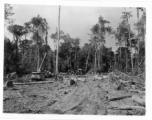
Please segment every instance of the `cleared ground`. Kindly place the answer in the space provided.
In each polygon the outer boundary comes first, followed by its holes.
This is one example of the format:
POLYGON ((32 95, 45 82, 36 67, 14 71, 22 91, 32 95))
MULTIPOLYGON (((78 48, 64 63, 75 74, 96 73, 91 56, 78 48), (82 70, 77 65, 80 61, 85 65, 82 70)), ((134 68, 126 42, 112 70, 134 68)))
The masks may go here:
POLYGON ((52 81, 52 83, 33 84, 21 85, 16 85, 12 88, 8 88, 4 90, 3 105, 3 113, 17 113, 40 114, 64 114, 87 115, 145 115, 145 105, 141 104, 141 100, 144 99, 145 94, 144 90, 139 89, 138 85, 134 85, 128 84, 122 87, 118 82, 112 82, 107 78, 99 80, 94 80, 93 76, 89 75, 90 76, 86 76, 86 82, 78 81, 76 85, 69 86, 61 81, 55 81, 52 79, 47 79, 48 81, 52 81))

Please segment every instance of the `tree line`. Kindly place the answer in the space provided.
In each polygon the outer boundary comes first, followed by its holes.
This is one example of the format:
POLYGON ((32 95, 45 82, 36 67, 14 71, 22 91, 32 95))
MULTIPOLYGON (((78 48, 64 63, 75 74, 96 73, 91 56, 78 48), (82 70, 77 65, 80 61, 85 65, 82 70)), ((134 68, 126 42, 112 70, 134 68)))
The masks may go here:
MULTIPOLYGON (((105 20, 102 16, 99 16, 98 23, 92 26, 88 35, 90 36, 89 42, 80 47, 81 38, 74 38, 67 33, 64 33, 64 31, 60 30, 59 53, 58 66, 59 72, 67 72, 71 70, 75 72, 79 69, 83 69, 85 73, 89 72, 93 72, 97 73, 106 72, 117 70, 124 72, 133 74, 137 74, 144 71, 145 66, 144 61, 145 57, 145 45, 146 23, 146 12, 144 8, 137 8, 138 13, 142 13, 141 18, 134 24, 134 28, 139 32, 136 35, 131 29, 129 21, 129 18, 132 17, 131 12, 127 12, 125 9, 122 14, 121 21, 118 26, 114 31, 110 25, 110 21, 105 20), (116 45, 119 46, 115 53, 114 51, 113 53, 112 48, 105 47, 107 33, 110 36, 114 36, 116 40, 116 45)), ((55 73, 56 49, 52 50, 48 44, 48 37, 51 37, 54 43, 54 48, 56 48, 56 44, 57 40, 58 30, 50 35, 48 33, 50 27, 46 19, 38 15, 32 18, 23 25, 19 25, 15 24, 11 17, 15 13, 12 13, 12 6, 9 4, 5 4, 5 21, 8 25, 7 30, 13 35, 13 39, 11 41, 5 34, 4 39, 4 75, 16 71, 18 75, 30 74, 33 71, 38 71, 40 68, 42 71, 47 70, 55 73), (43 65, 42 63, 44 56, 46 56, 44 60, 43 65), (27 37, 30 36, 30 39, 27 37)))

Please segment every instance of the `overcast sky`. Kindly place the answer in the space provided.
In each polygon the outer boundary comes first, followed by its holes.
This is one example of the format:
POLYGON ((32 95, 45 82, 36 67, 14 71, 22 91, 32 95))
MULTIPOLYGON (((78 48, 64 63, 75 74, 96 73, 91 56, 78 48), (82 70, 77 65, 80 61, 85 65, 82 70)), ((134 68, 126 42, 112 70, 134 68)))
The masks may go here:
MULTIPOLYGON (((123 10, 124 12, 124 8, 108 7, 89 7, 65 6, 61 6, 61 14, 60 19, 61 17, 60 24, 60 29, 65 33, 69 33, 73 39, 74 38, 79 37, 81 40, 80 44, 81 46, 85 44, 84 43, 88 42, 89 36, 86 34, 91 32, 90 31, 90 30, 94 24, 95 25, 98 21, 98 19, 100 15, 104 17, 104 19, 110 21, 110 23, 109 25, 114 29, 116 29, 118 25, 121 21, 121 18, 120 20, 123 10)), ((12 17, 14 20, 15 18, 15 24, 23 25, 26 22, 30 21, 32 17, 36 17, 39 14, 41 17, 46 18, 46 19, 49 24, 50 28, 48 36, 49 35, 50 35, 56 31, 56 27, 58 27, 58 6, 54 6, 48 5, 49 6, 39 5, 12 5, 13 7, 13 12, 15 13, 12 17)), ((132 13, 133 17, 129 19, 129 21, 133 30, 133 23, 136 22, 137 17, 136 9, 134 8, 126 8, 127 11, 132 11, 132 13)), ((117 47, 116 48, 115 41, 116 43, 115 39, 107 36, 106 39, 106 46, 109 47, 113 47, 111 48, 115 51, 117 47)), ((48 38, 48 42, 51 48, 53 49, 53 39, 52 41, 50 37, 48 38)))

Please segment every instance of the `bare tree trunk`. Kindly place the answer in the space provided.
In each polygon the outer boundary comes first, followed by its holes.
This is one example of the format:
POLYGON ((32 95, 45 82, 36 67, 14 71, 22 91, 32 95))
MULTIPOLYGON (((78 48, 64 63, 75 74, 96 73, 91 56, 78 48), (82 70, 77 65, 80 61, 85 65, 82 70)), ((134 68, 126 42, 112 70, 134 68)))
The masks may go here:
POLYGON ((76 73, 76 68, 77 64, 76 57, 76 47, 75 50, 75 55, 74 62, 75 60, 74 67, 74 73, 76 73))
POLYGON ((96 74, 97 72, 97 45, 95 43, 95 57, 94 70, 96 74))
POLYGON ((130 47, 131 57, 131 62, 132 72, 133 74, 133 62, 132 53, 132 49, 130 36, 130 27, 128 23, 128 18, 127 16, 127 21, 129 34, 130 47))
POLYGON ((58 23, 58 37, 57 44, 57 48, 56 61, 56 74, 55 79, 58 80, 58 50, 59 46, 60 34, 60 7, 59 5, 59 10, 58 23))
POLYGON ((130 43, 130 47, 131 57, 131 61, 132 71, 132 75, 133 73, 133 62, 132 53, 132 49, 130 36, 130 27, 129 29, 129 37, 130 41, 129 39, 130 43))
POLYGON ((15 55, 16 63, 16 72, 18 75, 18 68, 19 70, 18 61, 19 63, 18 58, 18 40, 19 40, 17 36, 15 36, 16 38, 16 57, 15 55))
POLYGON ((43 59, 39 68, 39 72, 41 70, 43 63, 47 54, 47 52, 46 52, 43 59))
POLYGON ((98 57, 98 68, 100 71, 100 50, 99 48, 98 57))
MULTIPOLYGON (((137 24, 139 21, 139 9, 137 7, 137 24)), ((137 43, 138 51, 138 56, 139 54, 139 38, 137 43)), ((139 34, 139 29, 137 29, 137 37, 139 34)))
MULTIPOLYGON (((137 46, 138 50, 137 51, 137 57, 138 55, 137 60, 137 67, 139 63, 139 48, 140 50, 139 46, 139 42, 140 40, 138 34, 139 36, 139 30, 137 26, 137 37, 138 35, 137 40, 138 38, 137 46)), ((139 21, 139 10, 137 6, 137 24, 139 21)), ((138 70, 137 69, 137 71, 138 71, 138 70)))
MULTIPOLYGON (((102 50, 103 52, 103 42, 102 44, 102 48, 100 52, 100 62, 102 65, 103 59, 102 61, 103 57, 102 59, 103 55, 102 57, 103 53, 102 50)), ((100 69, 103 69, 103 64, 101 68, 101 64, 100 66, 100 69)))
POLYGON ((56 51, 54 49, 53 59, 53 63, 54 71, 53 72, 55 73, 56 68, 55 70, 56 64, 56 51))
POLYGON ((53 68, 54 68, 53 72, 55 73, 56 69, 55 70, 56 64, 56 42, 57 42, 54 38, 54 47, 53 60, 53 68))
POLYGON ((37 64, 37 71, 39 71, 39 65, 40 61, 39 50, 39 46, 37 44, 37 61, 38 59, 37 64))
POLYGON ((121 57, 121 45, 120 47, 120 72, 122 70, 122 66, 121 57))
POLYGON ((92 50, 89 50, 86 62, 85 73, 87 70, 88 62, 90 54, 90 51, 92 50))
POLYGON ((125 51, 126 57, 126 73, 128 69, 128 65, 127 52, 127 44, 126 47, 125 51))
POLYGON ((96 64, 96 49, 95 52, 95 61, 94 66, 94 70, 95 74, 97 69, 96 68, 97 65, 96 64))
POLYGON ((48 39, 47 41, 48 31, 46 29, 46 38, 45 36, 46 45, 48 45, 48 39))

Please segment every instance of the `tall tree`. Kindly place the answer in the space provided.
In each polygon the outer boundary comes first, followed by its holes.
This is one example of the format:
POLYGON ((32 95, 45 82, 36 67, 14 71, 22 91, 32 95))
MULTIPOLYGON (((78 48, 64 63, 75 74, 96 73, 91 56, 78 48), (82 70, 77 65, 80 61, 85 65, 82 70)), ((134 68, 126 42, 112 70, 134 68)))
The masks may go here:
POLYGON ((16 25, 10 25, 8 28, 9 32, 13 34, 15 43, 16 45, 16 56, 15 54, 16 58, 15 56, 16 60, 16 71, 18 74, 19 70, 19 65, 18 61, 19 63, 18 50, 18 44, 21 37, 25 34, 25 30, 23 26, 18 25, 14 24, 16 25))
POLYGON ((14 53, 15 49, 15 44, 13 42, 12 43, 10 39, 5 37, 4 40, 4 75, 6 75, 10 72, 14 72, 15 68, 15 63, 16 65, 15 60, 15 51, 14 53))
MULTIPOLYGON (((40 71, 40 44, 41 46, 43 42, 44 44, 43 36, 45 32, 47 35, 47 30, 49 29, 48 25, 45 19, 43 19, 39 14, 37 17, 33 17, 29 23, 25 23, 27 27, 30 31, 31 32, 33 33, 32 39, 34 40, 37 46, 37 71, 40 71)), ((47 38, 45 39, 47 40, 47 38)), ((46 42, 47 45, 47 41, 46 42)))
POLYGON ((104 20, 104 19, 101 15, 98 20, 98 24, 94 25, 91 30, 92 34, 93 34, 93 38, 92 36, 91 40, 93 43, 95 47, 95 64, 94 68, 95 66, 95 72, 97 69, 97 52, 98 54, 98 67, 99 71, 101 69, 100 67, 100 63, 102 63, 102 58, 100 58, 100 54, 101 50, 100 52, 100 47, 103 46, 104 42, 105 44, 105 37, 106 33, 111 33, 112 29, 109 25, 110 22, 106 20, 104 20))
MULTIPOLYGON (((121 13, 123 13, 122 18, 124 22, 124 23, 126 26, 127 31, 124 32, 128 35, 128 37, 125 42, 126 46, 129 45, 130 47, 131 54, 130 57, 131 55, 131 60, 132 74, 133 72, 133 60, 132 56, 133 58, 132 51, 131 38, 131 36, 130 25, 128 21, 131 16, 132 18, 131 12, 126 12, 126 10, 123 12, 121 13), (128 45, 128 43, 129 43, 129 44, 128 45)), ((127 63, 128 63, 126 59, 126 67, 127 67, 127 63)), ((127 56, 127 51, 126 53, 126 58, 127 56)), ((127 68, 125 69, 127 70, 127 68)), ((125 9, 125 8, 124 7, 124 9, 125 9)))
POLYGON ((9 17, 11 16, 15 13, 12 12, 13 8, 10 4, 5 4, 5 15, 4 13, 5 17, 4 15, 5 19, 5 23, 6 22, 10 24, 13 24, 14 20, 9 17))
MULTIPOLYGON (((55 70, 56 66, 56 57, 57 47, 58 33, 58 29, 56 29, 56 32, 51 34, 51 36, 50 36, 54 43, 54 50, 53 59, 54 73, 55 73, 56 68, 55 70)), ((60 31, 60 38, 64 39, 65 37, 64 33, 61 29, 60 31)), ((60 45, 60 40, 59 43, 60 45)))
MULTIPOLYGON (((137 68, 139 65, 141 60, 139 59, 141 59, 140 52, 140 43, 144 43, 142 42, 145 41, 146 27, 146 12, 145 8, 141 8, 137 7, 137 20, 138 18, 137 23, 135 23, 136 30, 138 31, 137 38, 136 36, 137 46, 137 50, 136 48, 137 52, 137 55, 136 53, 137 59, 137 61, 136 59, 137 63, 137 68), (141 10, 142 12, 141 18, 139 18, 139 14, 141 10)), ((143 55, 142 57, 144 57, 143 55)))
POLYGON ((76 72, 77 67, 78 69, 77 62, 77 54, 79 49, 80 39, 79 38, 75 38, 75 40, 74 38, 72 42, 72 46, 74 49, 74 72, 76 72))
POLYGON ((57 44, 57 48, 56 61, 56 70, 55 77, 57 81, 58 79, 58 50, 59 46, 60 34, 60 7, 59 5, 59 9, 58 22, 58 37, 57 44))

